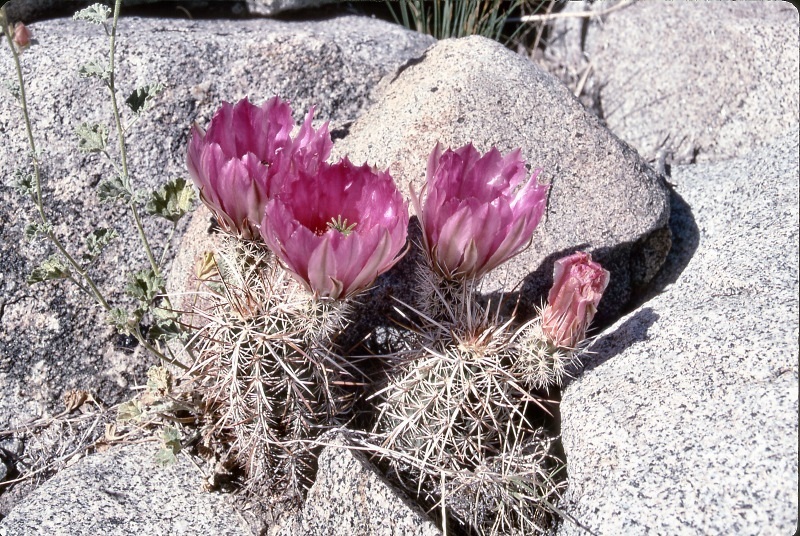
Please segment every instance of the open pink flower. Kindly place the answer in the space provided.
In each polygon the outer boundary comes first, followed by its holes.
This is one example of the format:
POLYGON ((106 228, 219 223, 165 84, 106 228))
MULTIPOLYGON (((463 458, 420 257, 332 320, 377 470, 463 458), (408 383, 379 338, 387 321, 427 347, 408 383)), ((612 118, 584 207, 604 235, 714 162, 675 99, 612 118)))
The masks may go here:
POLYGON ((438 143, 428 159, 427 182, 419 196, 411 188, 411 197, 423 229, 423 240, 432 266, 444 276, 451 279, 479 278, 521 251, 528 243, 545 210, 547 185, 539 184, 536 178, 540 170, 536 170, 528 182, 518 189, 527 173, 519 148, 504 158, 495 147, 482 156, 470 143, 454 151, 449 149, 443 153, 438 143), (425 194, 424 204, 420 198, 425 194))
POLYGON ((222 227, 227 231, 246 239, 253 239, 259 236, 258 227, 263 217, 265 205, 280 189, 285 177, 297 167, 309 167, 312 171, 329 156, 332 145, 326 124, 317 131, 311 127, 313 107, 309 112, 297 136, 292 140, 290 136, 294 123, 290 106, 276 96, 259 106, 254 105, 246 97, 233 105, 225 102, 212 119, 205 133, 198 125, 193 126, 187 154, 187 165, 191 176, 200 191, 201 200, 213 211, 222 227))
POLYGON ((610 274, 591 258, 588 253, 578 252, 554 262, 554 282, 548 296, 548 303, 542 314, 542 330, 552 345, 564 348, 575 348, 585 337, 585 333, 595 314, 599 303, 610 279, 610 274))
POLYGON ((406 240, 408 220, 408 208, 388 172, 375 172, 366 164, 358 168, 346 159, 334 164, 320 164, 315 174, 300 170, 297 177, 286 182, 281 193, 267 203, 265 216, 261 226, 261 234, 265 242, 291 272, 317 297, 346 298, 369 286, 377 276, 392 267, 399 259, 406 240))

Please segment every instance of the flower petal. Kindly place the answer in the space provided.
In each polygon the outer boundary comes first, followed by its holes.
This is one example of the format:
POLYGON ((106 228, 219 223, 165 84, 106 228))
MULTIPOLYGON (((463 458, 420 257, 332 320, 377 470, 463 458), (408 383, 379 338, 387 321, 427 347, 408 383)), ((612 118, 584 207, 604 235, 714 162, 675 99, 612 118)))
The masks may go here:
POLYGON ((537 171, 524 187, 515 192, 527 173, 520 148, 503 157, 495 147, 482 156, 470 143, 455 150, 449 149, 443 152, 437 143, 428 160, 427 183, 418 197, 412 189, 412 199, 418 212, 423 227, 423 240, 431 265, 448 278, 478 278, 518 253, 529 241, 544 211, 547 187, 536 182, 537 171))
POLYGON ((389 269, 399 259, 398 254, 405 244, 408 221, 407 206, 388 173, 375 172, 367 165, 356 167, 346 159, 332 165, 322 162, 314 173, 300 169, 275 199, 267 203, 261 229, 264 241, 294 274, 317 296, 343 299, 363 290, 381 273, 389 269), (337 221, 340 225, 329 225, 337 221))
POLYGON ((588 253, 578 252, 556 261, 554 268, 554 282, 548 296, 548 303, 542 314, 542 331, 553 346, 568 348, 574 348, 583 340, 587 329, 596 312, 599 303, 610 279, 610 274, 597 263, 593 261, 588 253))
POLYGON ((200 198, 217 216, 223 228, 231 233, 249 239, 259 236, 258 229, 262 222, 266 203, 293 180, 292 173, 304 171, 303 164, 309 164, 314 172, 319 162, 327 158, 331 145, 327 126, 315 131, 310 126, 313 109, 309 114, 295 144, 289 136, 294 125, 290 105, 275 96, 260 106, 253 105, 246 97, 235 104, 223 103, 212 119, 206 132, 196 125, 192 127, 187 152, 187 164, 191 177, 201 193, 200 198), (305 151, 294 160, 293 147, 305 151))

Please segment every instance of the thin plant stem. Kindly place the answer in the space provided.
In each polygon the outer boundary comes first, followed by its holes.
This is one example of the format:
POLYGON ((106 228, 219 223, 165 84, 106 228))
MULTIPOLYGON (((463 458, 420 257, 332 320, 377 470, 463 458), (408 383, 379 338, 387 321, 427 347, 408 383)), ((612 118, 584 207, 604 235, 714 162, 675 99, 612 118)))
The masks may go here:
MULTIPOLYGON (((443 0, 434 0, 432 9, 433 11, 433 33, 438 32, 441 27, 440 16, 439 18, 440 6, 440 2, 443 0)), ((443 1, 447 2, 450 0, 445 0, 443 1)))
MULTIPOLYGON (((36 192, 35 204, 41 220, 45 227, 48 228, 48 219, 45 213, 42 199, 41 176, 40 168, 35 141, 28 111, 24 80, 18 53, 15 47, 6 23, 5 11, 0 19, 8 44, 12 54, 17 74, 20 92, 20 103, 25 123, 27 137, 31 153, 31 159, 34 171, 34 177, 36 192)), ((73 258, 50 229, 44 232, 48 238, 56 247, 72 267, 91 289, 91 294, 107 312, 112 309, 92 279, 79 263, 73 258)))
POLYGON ((159 266, 163 266, 165 261, 168 250, 177 227, 177 222, 174 222, 169 234, 163 249, 162 254, 159 261, 159 266))
MULTIPOLYGON (((125 137, 125 132, 123 128, 116 95, 115 78, 115 66, 116 38, 119 16, 122 0, 115 1, 110 37, 109 66, 110 73, 108 85, 118 135, 122 172, 122 178, 124 186, 132 193, 129 175, 125 137)), ((132 195, 129 204, 137 230, 154 274, 156 277, 160 277, 160 270, 159 265, 156 261, 143 227, 136 206, 136 196, 132 195)), ((190 368, 175 359, 170 359, 148 342, 137 327, 135 331, 135 336, 144 347, 162 360, 179 367, 185 371, 190 368)), ((169 297, 165 295, 164 300, 168 308, 172 307, 169 297)), ((168 247, 167 242, 164 253, 168 247)))
MULTIPOLYGON (((125 138, 125 130, 122 125, 121 116, 117 102, 115 80, 116 75, 115 68, 116 38, 118 22, 122 0, 115 1, 110 38, 110 46, 109 59, 110 73, 108 85, 118 135, 118 139, 122 169, 122 181, 126 188, 132 193, 128 167, 127 150, 125 138)), ((162 261, 157 263, 151 248, 142 224, 136 205, 136 196, 132 194, 128 205, 131 211, 136 228, 154 274, 157 278, 161 276, 160 266, 164 259, 162 254, 162 261)), ((168 308, 172 307, 169 297, 165 295, 164 300, 168 308)), ((165 247, 166 252, 169 243, 165 247)))
MULTIPOLYGON (((114 8, 110 39, 110 48, 109 59, 110 73, 108 85, 118 135, 122 172, 122 180, 127 189, 131 190, 127 158, 127 152, 125 140, 125 132, 123 128, 116 96, 115 79, 115 59, 117 26, 122 0, 116 0, 114 8)), ((132 196, 128 204, 133 216, 134 222, 154 274, 160 277, 160 271, 145 233, 136 206, 136 196, 132 196)))
POLYGON ((401 0, 400 4, 401 8, 401 12, 403 21, 403 25, 408 28, 410 28, 410 25, 408 13, 408 9, 407 0, 401 0))
MULTIPOLYGON (((49 223, 44 208, 41 185, 41 172, 27 104, 27 96, 25 90, 24 78, 18 53, 8 30, 5 10, 0 10, 0 24, 12 54, 18 79, 20 94, 19 100, 25 122, 26 132, 31 154, 31 159, 34 170, 34 177, 36 192, 35 204, 42 223, 47 227, 49 223)), ((80 278, 88 286, 88 290, 73 277, 69 277, 82 291, 88 293, 107 312, 112 311, 111 307, 87 271, 74 258, 66 249, 53 231, 48 230, 44 233, 50 241, 57 248, 80 278)), ((161 360, 185 370, 190 368, 175 359, 170 359, 148 342, 137 326, 132 333, 139 343, 161 360)), ((117 0, 117 9, 121 1, 117 0)))

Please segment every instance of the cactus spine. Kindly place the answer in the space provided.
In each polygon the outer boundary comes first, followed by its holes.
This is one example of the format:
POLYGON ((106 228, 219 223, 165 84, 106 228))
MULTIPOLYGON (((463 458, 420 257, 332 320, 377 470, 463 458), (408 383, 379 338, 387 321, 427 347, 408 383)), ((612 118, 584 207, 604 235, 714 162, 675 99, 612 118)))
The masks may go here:
POLYGON ((313 298, 283 270, 267 250, 258 244, 226 238, 216 257, 218 277, 206 283, 208 305, 199 312, 206 324, 201 327, 198 358, 194 367, 209 413, 215 416, 206 433, 230 445, 230 451, 244 470, 250 487, 257 490, 286 491, 290 498, 300 498, 310 485, 313 472, 313 441, 324 429, 339 425, 351 404, 350 395, 341 387, 350 372, 346 363, 333 349, 335 335, 345 327, 346 305, 342 302, 324 301, 313 298))
POLYGON ((429 269, 417 277, 420 283, 412 314, 418 318, 419 325, 389 372, 386 386, 375 397, 379 398, 376 431, 382 439, 381 451, 401 481, 410 480, 418 495, 445 509, 459 523, 481 534, 527 534, 544 532, 552 516, 549 500, 557 495, 559 486, 553 477, 557 464, 542 430, 536 430, 530 419, 541 403, 532 390, 551 383, 563 373, 546 368, 560 360, 561 351, 536 340, 535 322, 514 330, 514 318, 503 320, 473 300, 477 282, 445 280, 429 269), (532 354, 538 358, 533 369, 530 363, 532 354))

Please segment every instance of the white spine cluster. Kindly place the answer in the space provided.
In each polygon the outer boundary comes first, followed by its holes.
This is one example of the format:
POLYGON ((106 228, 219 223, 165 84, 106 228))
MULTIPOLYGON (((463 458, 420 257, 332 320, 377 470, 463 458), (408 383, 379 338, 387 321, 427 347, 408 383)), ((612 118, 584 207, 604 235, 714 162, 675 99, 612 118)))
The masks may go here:
POLYGON ((352 402, 351 397, 340 387, 349 376, 350 371, 345 360, 334 351, 333 338, 346 324, 346 306, 343 302, 316 300, 280 268, 267 250, 261 246, 228 238, 216 256, 217 276, 207 281, 207 304, 198 314, 203 318, 198 355, 194 368, 210 419, 205 435, 231 447, 230 451, 245 471, 249 486, 255 490, 283 491, 300 498, 310 485, 313 474, 314 439, 327 428, 340 425, 352 402))
POLYGON ((514 329, 514 318, 505 320, 483 308, 474 299, 475 282, 447 281, 427 270, 419 278, 418 294, 410 314, 418 319, 415 332, 389 372, 387 385, 374 396, 379 400, 376 432, 383 442, 380 450, 398 478, 437 508, 444 508, 453 519, 478 534, 531 534, 547 531, 561 484, 553 476, 559 464, 550 451, 550 441, 531 422, 537 411, 547 411, 534 391, 560 382, 570 357, 566 351, 548 345, 536 320, 514 329))

